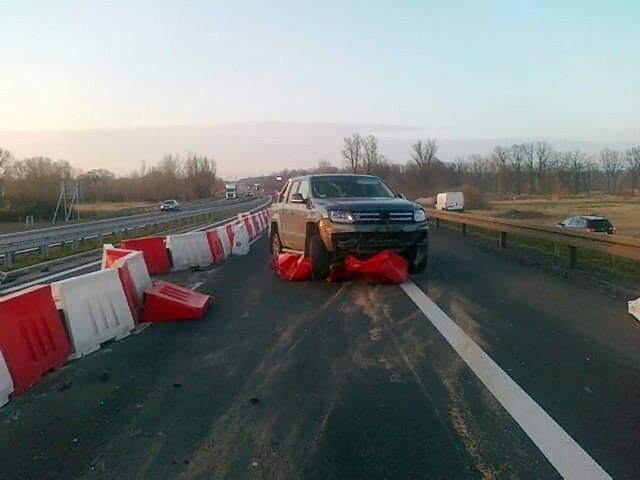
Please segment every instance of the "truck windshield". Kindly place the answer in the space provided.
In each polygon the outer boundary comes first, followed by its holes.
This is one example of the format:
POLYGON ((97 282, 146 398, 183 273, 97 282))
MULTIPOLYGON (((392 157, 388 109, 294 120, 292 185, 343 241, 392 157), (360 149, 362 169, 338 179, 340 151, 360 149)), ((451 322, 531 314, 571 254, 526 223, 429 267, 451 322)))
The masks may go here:
POLYGON ((396 195, 378 178, 352 175, 354 176, 332 176, 312 177, 311 181, 313 196, 318 198, 392 198, 396 195))

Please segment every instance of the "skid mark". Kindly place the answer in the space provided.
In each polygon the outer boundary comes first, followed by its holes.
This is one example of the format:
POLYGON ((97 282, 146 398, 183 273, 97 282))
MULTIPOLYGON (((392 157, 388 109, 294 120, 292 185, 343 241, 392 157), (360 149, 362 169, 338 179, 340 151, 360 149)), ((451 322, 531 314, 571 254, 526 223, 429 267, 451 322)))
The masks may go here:
POLYGON ((308 428, 304 421, 306 411, 293 412, 284 404, 267 406, 260 404, 254 407, 248 406, 248 400, 257 395, 268 394, 292 367, 295 357, 290 354, 307 335, 314 322, 323 321, 330 316, 326 313, 342 295, 347 286, 343 286, 311 315, 289 315, 286 327, 282 329, 236 396, 227 411, 214 420, 208 435, 203 440, 180 478, 228 478, 233 471, 237 471, 239 459, 247 458, 247 478, 290 478, 295 475, 294 455, 301 447, 297 442, 302 433, 297 428, 308 428), (284 422, 294 425, 275 448, 273 442, 275 427, 284 422), (292 422, 292 415, 302 417, 301 422, 292 422), (257 466, 250 465, 257 461, 257 466))

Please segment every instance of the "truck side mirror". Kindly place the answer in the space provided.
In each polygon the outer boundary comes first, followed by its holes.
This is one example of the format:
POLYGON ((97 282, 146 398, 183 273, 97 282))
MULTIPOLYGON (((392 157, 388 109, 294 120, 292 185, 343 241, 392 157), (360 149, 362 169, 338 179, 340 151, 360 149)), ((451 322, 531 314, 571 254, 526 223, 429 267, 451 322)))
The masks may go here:
POLYGON ((305 199, 303 197, 301 193, 293 193, 290 199, 290 203, 305 203, 305 199))

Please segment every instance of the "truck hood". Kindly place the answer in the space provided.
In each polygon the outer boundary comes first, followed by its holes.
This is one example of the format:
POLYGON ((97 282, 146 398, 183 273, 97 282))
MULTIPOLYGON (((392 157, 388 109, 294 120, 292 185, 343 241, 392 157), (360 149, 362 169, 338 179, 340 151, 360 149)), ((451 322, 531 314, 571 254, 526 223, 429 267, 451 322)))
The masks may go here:
POLYGON ((326 208, 328 210, 366 211, 412 211, 420 207, 416 204, 407 200, 399 198, 381 199, 375 199, 354 198, 344 199, 314 199, 313 202, 317 206, 326 208))

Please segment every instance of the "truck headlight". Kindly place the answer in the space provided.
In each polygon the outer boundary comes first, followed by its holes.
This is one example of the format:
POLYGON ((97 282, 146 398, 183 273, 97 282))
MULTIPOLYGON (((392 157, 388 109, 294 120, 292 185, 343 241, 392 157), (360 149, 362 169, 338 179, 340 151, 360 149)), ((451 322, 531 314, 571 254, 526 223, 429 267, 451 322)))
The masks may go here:
POLYGON ((329 217, 332 222, 339 223, 354 223, 354 217, 352 213, 348 211, 337 210, 333 210, 329 212, 329 217))
POLYGON ((414 212, 414 221, 417 222, 422 222, 426 221, 426 214, 424 210, 422 209, 416 209, 414 212))

